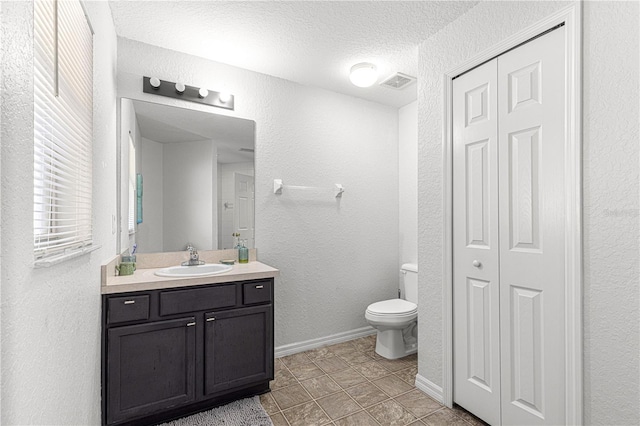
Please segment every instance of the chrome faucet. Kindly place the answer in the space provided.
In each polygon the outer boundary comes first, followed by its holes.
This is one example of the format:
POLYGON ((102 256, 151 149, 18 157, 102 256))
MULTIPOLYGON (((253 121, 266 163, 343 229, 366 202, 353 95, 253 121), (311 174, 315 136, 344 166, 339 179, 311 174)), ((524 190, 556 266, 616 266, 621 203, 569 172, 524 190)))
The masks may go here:
POLYGON ((202 265, 206 262, 199 260, 199 255, 196 248, 190 243, 188 243, 186 249, 189 253, 189 260, 181 263, 182 266, 193 266, 202 265))

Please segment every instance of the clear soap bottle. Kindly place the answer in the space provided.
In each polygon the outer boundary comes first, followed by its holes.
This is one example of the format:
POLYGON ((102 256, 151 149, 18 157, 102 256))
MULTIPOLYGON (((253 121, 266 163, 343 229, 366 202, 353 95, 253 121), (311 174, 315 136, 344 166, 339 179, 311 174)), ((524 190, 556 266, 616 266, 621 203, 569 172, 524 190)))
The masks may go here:
POLYGON ((246 246, 246 240, 241 240, 241 244, 238 250, 238 253, 239 263, 243 264, 244 263, 248 263, 249 254, 249 250, 246 246))

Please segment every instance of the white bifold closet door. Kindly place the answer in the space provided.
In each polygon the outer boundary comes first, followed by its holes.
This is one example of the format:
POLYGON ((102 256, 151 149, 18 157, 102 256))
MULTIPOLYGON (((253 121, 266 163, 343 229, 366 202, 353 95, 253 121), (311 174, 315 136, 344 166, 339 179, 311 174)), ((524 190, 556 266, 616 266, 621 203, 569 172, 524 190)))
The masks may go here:
POLYGON ((555 425, 565 423, 565 310, 564 306, 565 182, 564 172, 565 146, 565 94, 564 27, 560 27, 472 70, 453 80, 453 163, 454 401, 492 425, 555 425))

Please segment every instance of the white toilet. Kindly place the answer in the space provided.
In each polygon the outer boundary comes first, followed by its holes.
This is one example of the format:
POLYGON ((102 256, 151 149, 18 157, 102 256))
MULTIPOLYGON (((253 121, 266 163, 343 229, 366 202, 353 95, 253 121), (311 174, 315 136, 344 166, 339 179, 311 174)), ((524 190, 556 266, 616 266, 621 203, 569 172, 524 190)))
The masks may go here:
POLYGON ((401 271, 404 283, 405 299, 393 299, 377 302, 368 306, 365 317, 369 324, 378 330, 377 334, 376 353, 387 359, 397 359, 417 352, 417 309, 418 269, 416 264, 402 264, 401 271))

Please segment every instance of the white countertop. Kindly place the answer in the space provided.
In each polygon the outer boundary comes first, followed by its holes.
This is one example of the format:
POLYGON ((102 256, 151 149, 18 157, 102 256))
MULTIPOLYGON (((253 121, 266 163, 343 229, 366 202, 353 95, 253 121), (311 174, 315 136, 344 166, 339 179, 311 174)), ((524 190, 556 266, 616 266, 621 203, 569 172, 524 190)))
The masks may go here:
POLYGON ((137 269, 133 275, 123 276, 110 276, 106 277, 106 284, 101 286, 101 294, 114 294, 138 291, 175 288, 211 284, 268 278, 273 278, 279 276, 279 270, 257 261, 252 261, 246 264, 234 264, 231 271, 224 273, 203 277, 163 277, 155 275, 155 271, 163 268, 137 269))

